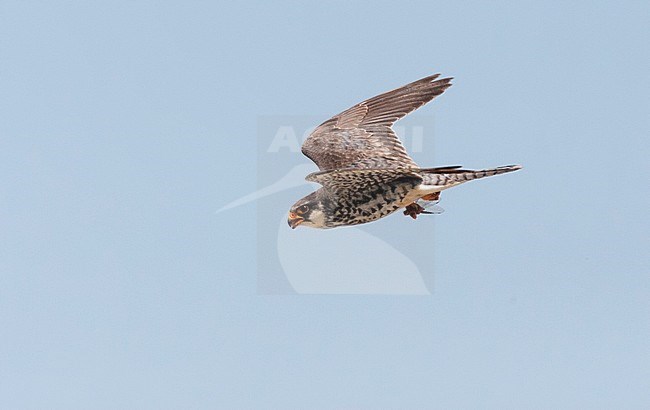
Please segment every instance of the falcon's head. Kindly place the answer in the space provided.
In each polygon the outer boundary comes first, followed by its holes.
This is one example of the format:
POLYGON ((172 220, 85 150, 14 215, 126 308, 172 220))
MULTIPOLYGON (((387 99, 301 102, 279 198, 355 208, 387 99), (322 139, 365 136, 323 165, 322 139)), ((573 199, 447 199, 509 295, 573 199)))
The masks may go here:
POLYGON ((326 216, 323 202, 318 197, 317 192, 313 192, 313 193, 297 201, 290 209, 288 217, 288 224, 294 230, 298 225, 302 225, 317 228, 326 228, 326 216))

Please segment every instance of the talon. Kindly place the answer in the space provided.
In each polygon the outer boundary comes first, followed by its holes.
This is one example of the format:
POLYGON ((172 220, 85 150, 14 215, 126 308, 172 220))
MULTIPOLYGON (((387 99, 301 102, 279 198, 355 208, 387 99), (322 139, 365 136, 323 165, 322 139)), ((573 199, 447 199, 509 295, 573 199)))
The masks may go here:
POLYGON ((416 203, 411 203, 405 207, 403 214, 411 217, 415 220, 420 213, 431 213, 427 211, 423 207, 416 203))

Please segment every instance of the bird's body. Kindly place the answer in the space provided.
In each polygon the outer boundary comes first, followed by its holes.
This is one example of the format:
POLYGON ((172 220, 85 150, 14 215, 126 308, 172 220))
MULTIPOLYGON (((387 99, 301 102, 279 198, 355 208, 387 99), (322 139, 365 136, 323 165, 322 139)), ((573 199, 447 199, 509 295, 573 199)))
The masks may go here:
POLYGON ((311 134, 302 147, 303 153, 317 164, 321 171, 308 175, 306 180, 320 183, 323 187, 295 203, 289 214, 289 225, 293 228, 301 224, 318 228, 328 228, 361 224, 382 218, 402 208, 406 208, 405 214, 414 218, 425 210, 416 203, 419 199, 437 200, 441 191, 471 180, 513 171, 522 168, 516 165, 477 171, 462 169, 458 166, 435 168, 421 168, 412 160, 391 128, 394 122, 439 95, 450 86, 450 78, 435 81, 439 75, 434 75, 364 101, 323 123, 311 134))

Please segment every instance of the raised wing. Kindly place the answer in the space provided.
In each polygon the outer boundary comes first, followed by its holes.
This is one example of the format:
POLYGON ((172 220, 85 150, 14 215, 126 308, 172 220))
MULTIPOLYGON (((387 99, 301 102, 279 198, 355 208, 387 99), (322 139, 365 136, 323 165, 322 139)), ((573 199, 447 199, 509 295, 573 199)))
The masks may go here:
POLYGON ((395 122, 444 92, 451 84, 451 78, 436 80, 441 74, 435 74, 364 101, 333 117, 316 128, 303 144, 302 152, 319 166, 320 171, 345 168, 384 168, 399 167, 413 168, 417 167, 391 128, 395 122))

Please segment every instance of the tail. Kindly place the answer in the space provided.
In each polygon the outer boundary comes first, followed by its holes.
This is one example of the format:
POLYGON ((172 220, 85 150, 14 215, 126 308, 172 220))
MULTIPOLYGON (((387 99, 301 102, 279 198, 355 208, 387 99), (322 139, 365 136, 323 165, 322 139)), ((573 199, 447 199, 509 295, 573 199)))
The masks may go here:
POLYGON ((462 169, 459 167, 448 167, 424 169, 421 170, 424 180, 424 185, 443 186, 446 188, 476 179, 502 174, 515 171, 521 169, 522 165, 509 165, 485 170, 470 170, 462 169))

